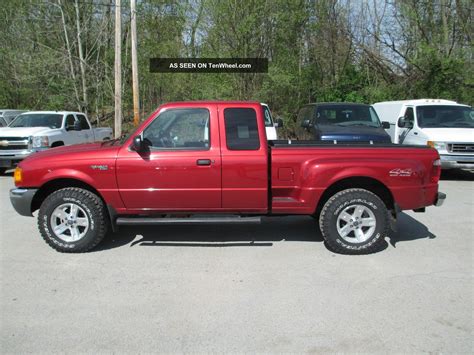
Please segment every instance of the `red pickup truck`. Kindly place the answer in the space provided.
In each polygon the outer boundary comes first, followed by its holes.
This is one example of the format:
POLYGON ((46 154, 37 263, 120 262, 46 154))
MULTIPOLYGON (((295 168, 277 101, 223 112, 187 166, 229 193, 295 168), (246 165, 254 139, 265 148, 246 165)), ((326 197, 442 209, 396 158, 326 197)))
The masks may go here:
POLYGON ((160 107, 128 138, 107 142, 56 148, 33 155, 19 164, 14 174, 16 188, 10 191, 11 202, 18 213, 29 216, 38 208, 38 226, 44 241, 60 252, 85 252, 96 246, 110 228, 114 231, 119 225, 226 223, 257 223, 264 217, 287 215, 311 215, 319 220, 319 225, 327 246, 333 251, 354 254, 371 253, 381 248, 390 226, 391 217, 401 210, 424 210, 425 206, 441 205, 446 196, 437 190, 440 173, 440 157, 435 149, 404 146, 360 144, 342 145, 331 142, 293 141, 266 141, 264 115, 260 102, 203 101, 170 103, 160 107))

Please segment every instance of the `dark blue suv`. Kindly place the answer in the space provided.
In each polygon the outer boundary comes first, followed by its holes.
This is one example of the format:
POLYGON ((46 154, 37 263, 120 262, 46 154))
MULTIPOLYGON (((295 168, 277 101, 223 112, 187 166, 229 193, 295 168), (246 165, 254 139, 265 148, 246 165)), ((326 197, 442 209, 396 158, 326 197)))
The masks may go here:
POLYGON ((337 141, 339 142, 360 141, 378 143, 391 143, 391 139, 385 130, 391 127, 388 122, 381 122, 372 106, 363 104, 349 103, 314 103, 303 106, 299 111, 296 124, 296 135, 299 140, 337 141))

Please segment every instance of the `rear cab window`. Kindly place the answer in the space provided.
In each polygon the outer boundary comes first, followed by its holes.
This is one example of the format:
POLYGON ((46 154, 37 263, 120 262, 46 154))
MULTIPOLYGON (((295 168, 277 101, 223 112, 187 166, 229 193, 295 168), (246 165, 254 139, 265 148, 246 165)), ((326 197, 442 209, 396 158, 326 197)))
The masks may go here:
POLYGON ((260 150, 260 143, 257 119, 256 111, 252 108, 224 108, 224 117, 227 148, 229 150, 260 150))

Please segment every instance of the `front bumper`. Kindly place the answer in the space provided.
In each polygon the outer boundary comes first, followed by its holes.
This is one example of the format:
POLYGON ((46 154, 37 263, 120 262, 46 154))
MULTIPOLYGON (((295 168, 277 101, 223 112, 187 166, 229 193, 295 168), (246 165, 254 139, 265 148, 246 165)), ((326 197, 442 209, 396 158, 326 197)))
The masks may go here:
POLYGON ((442 169, 451 169, 455 168, 462 169, 470 169, 470 170, 474 169, 474 155, 440 155, 442 169))
POLYGON ((31 208, 31 204, 34 196, 38 190, 38 189, 15 188, 10 190, 10 200, 16 212, 23 216, 32 216, 31 208))
POLYGON ((33 150, 3 150, 1 151, 0 152, 0 167, 7 168, 11 168, 34 152, 33 150))
POLYGON ((444 202, 446 198, 446 194, 439 192, 438 192, 435 200, 434 205, 438 207, 443 205, 444 202))
POLYGON ((0 167, 7 168, 11 168, 18 164, 21 161, 29 156, 34 153, 44 151, 50 148, 29 148, 31 149, 15 150, 0 150, 0 167))

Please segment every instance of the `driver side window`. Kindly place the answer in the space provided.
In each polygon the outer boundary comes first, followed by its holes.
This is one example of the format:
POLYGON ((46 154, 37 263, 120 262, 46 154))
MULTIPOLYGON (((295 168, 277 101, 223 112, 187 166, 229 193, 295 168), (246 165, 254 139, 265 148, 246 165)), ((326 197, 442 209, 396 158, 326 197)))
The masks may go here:
POLYGON ((71 127, 73 127, 75 122, 75 119, 74 115, 68 115, 66 118, 66 120, 65 124, 66 128, 71 127))
POLYGON ((408 107, 405 112, 404 118, 406 122, 413 122, 414 120, 414 112, 412 107, 408 107))
POLYGON ((171 109, 163 112, 143 131, 143 139, 148 141, 150 148, 160 149, 181 150, 208 150, 210 145, 209 132, 209 121, 210 117, 208 109, 171 109))

